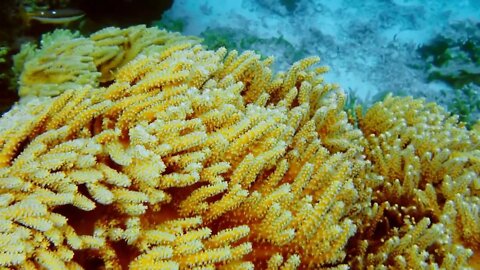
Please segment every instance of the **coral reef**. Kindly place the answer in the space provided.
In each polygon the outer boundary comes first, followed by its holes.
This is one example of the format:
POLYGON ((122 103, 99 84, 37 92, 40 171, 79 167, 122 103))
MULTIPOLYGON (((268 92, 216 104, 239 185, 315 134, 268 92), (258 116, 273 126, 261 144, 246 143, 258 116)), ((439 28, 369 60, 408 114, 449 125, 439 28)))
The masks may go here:
POLYGON ((114 27, 105 28, 93 34, 88 38, 81 37, 79 33, 74 33, 67 30, 57 30, 42 36, 42 43, 39 49, 34 43, 27 43, 22 46, 22 50, 14 58, 14 69, 19 79, 19 95, 23 97, 28 95, 41 96, 56 96, 68 89, 76 89, 89 85, 96 88, 101 82, 107 82, 113 79, 111 71, 129 62, 136 56, 147 50, 161 50, 162 47, 181 40, 195 44, 199 42, 198 38, 184 36, 155 28, 148 28, 142 25, 122 29, 114 27), (56 62, 51 60, 57 58, 56 62))
POLYGON ((368 265, 381 263, 389 265, 396 269, 436 267, 435 258, 442 257, 441 269, 462 269, 457 264, 464 265, 471 251, 464 249, 469 246, 477 251, 480 245, 480 205, 479 150, 480 134, 476 131, 466 131, 463 125, 458 123, 458 117, 452 117, 441 107, 433 103, 428 104, 410 97, 397 97, 387 96, 384 101, 376 104, 368 110, 364 116, 360 113, 359 125, 368 141, 366 152, 367 159, 373 162, 373 172, 381 176, 384 182, 377 188, 372 199, 373 206, 366 218, 362 219, 369 225, 355 237, 360 239, 353 247, 357 248, 361 246, 360 256, 355 258, 358 268, 364 268, 368 265))
MULTIPOLYGON (((319 59, 313 56, 294 63, 288 71, 275 73, 271 69, 273 58, 264 59, 252 51, 207 50, 197 43, 157 29, 139 26, 127 29, 110 29, 93 34, 89 39, 76 37, 84 42, 104 42, 93 46, 100 56, 108 44, 121 51, 103 61, 87 59, 98 73, 93 83, 75 82, 79 87, 62 89, 57 97, 50 97, 48 82, 32 80, 23 86, 30 94, 43 96, 25 99, 0 118, 0 238, 0 266, 14 268, 85 269, 226 269, 367 268, 466 269, 479 259, 480 127, 475 126, 469 131, 454 117, 450 117, 436 105, 413 99, 388 97, 364 113, 357 111, 358 128, 351 124, 344 109, 347 97, 340 88, 323 80, 324 67, 314 67, 319 59), (134 39, 145 33, 162 33, 158 39, 134 39)), ((46 59, 43 65, 55 67, 64 61, 61 55, 46 59)), ((62 51, 72 43, 62 42, 51 53, 62 51)), ((34 76, 25 63, 22 78, 34 76)))

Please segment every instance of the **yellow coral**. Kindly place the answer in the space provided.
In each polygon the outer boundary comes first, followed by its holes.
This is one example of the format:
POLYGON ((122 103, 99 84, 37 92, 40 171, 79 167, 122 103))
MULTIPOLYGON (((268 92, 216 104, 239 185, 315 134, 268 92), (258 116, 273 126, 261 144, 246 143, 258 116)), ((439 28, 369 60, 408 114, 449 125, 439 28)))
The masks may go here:
POLYGON ((383 244, 367 240, 363 253, 364 258, 358 258, 362 263, 391 265, 400 269, 425 263, 429 265, 449 269, 462 269, 472 251, 465 248, 472 248, 478 253, 480 229, 479 202, 478 169, 475 161, 468 158, 477 154, 479 145, 479 134, 474 131, 467 131, 457 120, 456 116, 451 117, 439 106, 431 103, 426 105, 423 100, 415 100, 409 97, 404 98, 388 96, 383 102, 375 104, 360 120, 360 127, 365 133, 368 143, 366 150, 367 158, 372 160, 374 172, 382 176, 384 183, 377 189, 373 201, 383 204, 381 208, 372 212, 369 218, 376 228, 386 226, 381 239, 383 244), (442 239, 443 247, 430 253, 423 251, 416 256, 407 249, 414 244, 421 251, 434 243, 437 239, 442 239), (431 259, 431 255, 446 258, 455 257, 459 264, 456 268, 446 267, 446 261, 441 265, 431 259), (382 250, 379 254, 377 249, 382 250))
POLYGON ((115 79, 103 88, 85 85, 52 98, 41 98, 23 102, 0 118, 0 237, 8 240, 0 246, 0 265, 4 267, 56 268, 69 269, 104 267, 114 269, 129 267, 136 269, 245 269, 348 268, 396 267, 400 268, 465 266, 478 244, 478 132, 466 130, 433 105, 425 105, 420 101, 389 98, 373 107, 360 120, 358 129, 351 125, 343 108, 346 97, 338 87, 322 80, 323 68, 310 68, 319 60, 314 57, 299 61, 286 73, 273 74, 270 68, 271 59, 263 60, 253 52, 210 51, 178 36, 171 41, 157 30, 140 26, 127 29, 110 28, 93 34, 89 39, 96 47, 95 65, 106 80, 115 79))
POLYGON ((183 36, 177 33, 172 33, 156 28, 148 28, 143 25, 139 25, 124 29, 113 27, 103 29, 93 34, 88 38, 80 37, 78 33, 73 33, 66 30, 59 30, 45 34, 42 38, 41 48, 36 48, 33 44, 24 45, 20 53, 14 57, 15 63, 15 71, 19 77, 19 93, 20 97, 29 96, 56 96, 67 90, 81 88, 87 85, 97 87, 99 83, 113 80, 112 72, 131 61, 135 57, 143 53, 147 54, 158 53, 168 54, 171 46, 188 46, 199 43, 199 38, 183 36))

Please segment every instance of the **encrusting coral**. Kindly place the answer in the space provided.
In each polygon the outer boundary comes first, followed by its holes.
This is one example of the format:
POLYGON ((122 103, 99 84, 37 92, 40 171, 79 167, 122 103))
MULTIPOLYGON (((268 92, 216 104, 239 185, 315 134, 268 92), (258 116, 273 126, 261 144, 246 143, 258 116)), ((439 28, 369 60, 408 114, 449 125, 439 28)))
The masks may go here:
MULTIPOLYGON (((319 60, 314 56, 295 63, 287 72, 274 73, 270 68, 273 58, 264 59, 250 51, 244 53, 206 50, 199 44, 181 39, 152 47, 148 40, 128 45, 132 48, 146 48, 123 52, 125 61, 95 62, 96 69, 107 77, 104 87, 79 82, 75 89, 62 89, 60 96, 32 98, 19 104, 0 119, 0 235, 0 266, 13 268, 82 269, 215 269, 372 268, 423 268, 464 269, 477 258, 479 239, 479 132, 474 128, 470 132, 435 106, 411 99, 388 98, 370 109, 359 120, 359 130, 350 123, 343 109, 346 96, 337 86, 324 82, 322 75, 327 69, 313 66, 319 60)), ((122 39, 136 27, 117 31, 122 39)), ((51 59, 50 67, 62 59, 51 59)), ((103 35, 102 30, 89 38, 103 35)))

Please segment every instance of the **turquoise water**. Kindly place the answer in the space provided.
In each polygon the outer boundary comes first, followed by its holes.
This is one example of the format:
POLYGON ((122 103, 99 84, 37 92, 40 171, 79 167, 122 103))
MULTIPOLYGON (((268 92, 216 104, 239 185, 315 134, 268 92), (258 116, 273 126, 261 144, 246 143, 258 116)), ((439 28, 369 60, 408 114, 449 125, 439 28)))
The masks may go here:
POLYGON ((397 95, 410 95, 436 102, 457 113, 470 113, 468 122, 478 118, 479 102, 478 98, 480 66, 478 58, 462 48, 462 44, 470 41, 474 51, 479 51, 480 29, 480 1, 410 1, 406 0, 376 1, 262 0, 216 1, 177 0, 158 23, 175 27, 186 34, 203 36, 212 47, 225 46, 239 50, 253 49, 265 55, 275 55, 277 70, 285 69, 293 62, 305 56, 320 55, 323 64, 329 66, 331 70, 326 76, 329 81, 339 83, 350 96, 361 102, 369 104, 380 99, 389 91, 397 95), (450 59, 438 65, 432 60, 441 57, 450 59), (446 40, 447 48, 437 48, 446 40), (461 83, 453 82, 459 79, 461 83))

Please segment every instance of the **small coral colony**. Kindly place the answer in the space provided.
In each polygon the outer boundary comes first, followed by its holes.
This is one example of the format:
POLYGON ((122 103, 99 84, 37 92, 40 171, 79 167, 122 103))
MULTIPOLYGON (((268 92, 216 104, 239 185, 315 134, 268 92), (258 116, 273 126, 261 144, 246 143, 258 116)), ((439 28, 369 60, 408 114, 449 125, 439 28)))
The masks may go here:
POLYGON ((20 101, 0 118, 0 267, 8 269, 364 269, 472 269, 480 266, 480 123, 469 127, 436 104, 413 98, 388 96, 365 111, 357 106, 355 116, 345 113, 346 95, 338 86, 324 81, 322 76, 328 69, 317 65, 318 58, 312 57, 297 61, 286 71, 274 72, 271 67, 273 60, 249 51, 208 50, 195 38, 139 25, 123 29, 110 26, 87 37, 64 30, 44 35, 41 46, 26 44, 15 58, 20 101))

